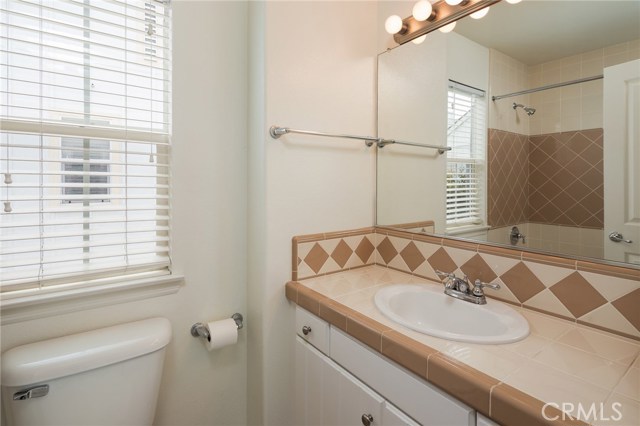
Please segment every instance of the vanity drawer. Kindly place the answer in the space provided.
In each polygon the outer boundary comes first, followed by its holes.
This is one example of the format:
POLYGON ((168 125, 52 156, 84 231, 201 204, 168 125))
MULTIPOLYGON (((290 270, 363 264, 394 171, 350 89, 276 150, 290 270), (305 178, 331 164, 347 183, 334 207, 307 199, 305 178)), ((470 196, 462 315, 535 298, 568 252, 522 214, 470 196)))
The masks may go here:
POLYGON ((296 333, 302 338, 307 341, 323 353, 329 354, 330 328, 329 324, 302 308, 296 305, 296 333))
POLYGON ((379 354, 364 346, 339 330, 332 328, 330 336, 331 340, 331 358, 340 365, 365 383, 401 410, 421 424, 426 425, 453 426, 471 426, 476 424, 476 418, 475 411, 471 408, 420 378, 384 358, 379 354))

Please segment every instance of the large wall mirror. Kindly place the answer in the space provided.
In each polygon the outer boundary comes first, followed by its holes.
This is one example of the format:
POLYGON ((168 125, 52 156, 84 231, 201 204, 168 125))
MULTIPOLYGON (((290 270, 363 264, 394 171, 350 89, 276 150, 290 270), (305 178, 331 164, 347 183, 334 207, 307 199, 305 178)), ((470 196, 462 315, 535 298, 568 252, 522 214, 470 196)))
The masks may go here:
POLYGON ((407 43, 378 55, 378 136, 427 144, 451 146, 447 153, 413 146, 390 145, 378 150, 377 180, 377 225, 480 241, 573 257, 597 259, 640 266, 640 1, 546 1, 526 0, 516 5, 496 3, 482 20, 463 18, 451 33, 430 32, 421 44, 407 43))

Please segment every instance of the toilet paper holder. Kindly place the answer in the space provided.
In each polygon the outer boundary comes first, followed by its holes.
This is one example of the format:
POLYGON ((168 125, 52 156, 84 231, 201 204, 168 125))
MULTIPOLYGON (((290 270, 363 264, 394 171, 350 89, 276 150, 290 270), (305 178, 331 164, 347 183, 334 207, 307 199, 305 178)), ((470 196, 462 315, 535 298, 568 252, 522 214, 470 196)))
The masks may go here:
MULTIPOLYGON (((199 322, 191 326, 190 332, 193 337, 201 337, 205 339, 210 342, 211 338, 210 332, 206 324, 199 322)), ((238 330, 243 329, 243 316, 239 313, 234 313, 231 317, 235 322, 238 330)))

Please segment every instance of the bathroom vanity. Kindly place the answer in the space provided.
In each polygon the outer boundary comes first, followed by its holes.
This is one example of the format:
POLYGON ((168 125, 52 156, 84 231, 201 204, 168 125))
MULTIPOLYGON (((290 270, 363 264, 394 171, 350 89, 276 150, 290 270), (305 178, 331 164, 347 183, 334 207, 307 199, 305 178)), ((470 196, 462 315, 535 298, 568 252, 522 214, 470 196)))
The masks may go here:
MULTIPOLYGON (((399 283, 434 283, 393 269, 374 265, 298 281, 292 281, 286 284, 286 297, 296 305, 296 424, 407 425, 564 425, 607 424, 617 412, 610 410, 614 402, 622 402, 622 420, 612 423, 625 426, 637 424, 636 402, 640 343, 521 308, 515 308, 530 322, 531 334, 519 342, 500 345, 489 345, 455 342, 418 333, 384 317, 373 303, 377 290, 399 283), (600 410, 596 415, 576 420, 557 409, 562 403, 581 404, 588 411, 593 404, 600 410)), ((487 303, 501 303, 490 299, 487 303)))
POLYGON ((385 359, 338 329, 300 307, 296 307, 296 394, 300 399, 296 405, 296 424, 349 425, 355 424, 374 425, 414 425, 423 424, 469 426, 476 425, 476 411, 460 402, 396 364, 385 359))

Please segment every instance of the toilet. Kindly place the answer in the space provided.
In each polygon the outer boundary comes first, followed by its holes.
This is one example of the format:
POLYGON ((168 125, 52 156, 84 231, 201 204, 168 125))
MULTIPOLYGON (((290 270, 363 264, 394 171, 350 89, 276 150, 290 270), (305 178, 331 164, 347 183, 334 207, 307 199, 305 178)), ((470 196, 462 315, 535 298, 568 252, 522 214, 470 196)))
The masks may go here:
POLYGON ((153 421, 162 373, 165 349, 171 338, 171 324, 166 318, 152 318, 144 320, 33 343, 13 348, 2 354, 2 401, 7 423, 11 425, 83 425, 123 425, 132 426, 151 425, 153 421))

